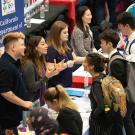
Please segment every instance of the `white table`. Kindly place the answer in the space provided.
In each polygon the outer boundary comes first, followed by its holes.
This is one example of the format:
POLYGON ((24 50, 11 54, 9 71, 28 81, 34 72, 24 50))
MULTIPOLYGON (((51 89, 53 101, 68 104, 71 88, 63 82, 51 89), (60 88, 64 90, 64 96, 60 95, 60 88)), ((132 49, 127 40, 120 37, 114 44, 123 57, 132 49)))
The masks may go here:
POLYGON ((85 92, 83 93, 85 94, 81 97, 71 96, 72 100, 77 104, 79 112, 80 112, 83 122, 83 135, 90 135, 88 133, 86 134, 87 129, 88 131, 89 125, 89 117, 91 112, 90 101, 88 97, 88 93, 85 89, 77 88, 66 88, 66 90, 81 91, 85 92))
MULTIPOLYGON (((89 117, 91 112, 90 101, 87 95, 82 96, 84 97, 79 97, 71 96, 72 100, 77 104, 79 112, 80 112, 83 122, 83 135, 89 135, 87 131, 88 131, 89 125, 89 117)), ((29 132, 29 130, 27 129, 28 132, 19 132, 19 135, 35 135, 34 132, 29 132)), ((57 118, 57 116, 56 112, 55 112, 50 109, 50 115, 52 115, 51 117, 55 118, 53 119, 57 118)), ((69 88, 75 90, 84 91, 85 94, 85 90, 83 89, 73 88, 69 88)), ((47 108, 46 104, 44 107, 47 108)))
POLYGON ((89 127, 89 118, 91 111, 90 102, 89 98, 85 96, 86 97, 77 98, 79 97, 74 97, 74 100, 73 100, 78 106, 79 107, 79 111, 81 115, 83 122, 83 135, 89 135, 87 134, 86 133, 89 127))
POLYGON ((72 87, 77 88, 84 88, 84 78, 87 77, 88 77, 88 82, 90 86, 92 82, 92 77, 90 73, 86 71, 84 71, 84 67, 82 66, 80 66, 77 70, 72 73, 72 87))

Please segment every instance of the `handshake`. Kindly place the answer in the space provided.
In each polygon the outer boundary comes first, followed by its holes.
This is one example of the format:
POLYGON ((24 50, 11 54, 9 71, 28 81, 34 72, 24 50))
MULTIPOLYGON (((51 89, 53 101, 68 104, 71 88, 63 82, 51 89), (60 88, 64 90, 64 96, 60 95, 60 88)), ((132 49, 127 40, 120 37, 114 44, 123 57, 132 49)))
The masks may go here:
POLYGON ((56 60, 54 58, 54 63, 47 63, 46 68, 46 77, 50 78, 56 75, 57 75, 62 71, 67 68, 69 68, 73 67, 74 63, 74 61, 72 60, 70 60, 66 62, 63 61, 65 61, 64 58, 61 62, 57 63, 56 64, 56 60))
POLYGON ((74 60, 70 60, 66 62, 67 66, 67 68, 70 68, 74 66, 74 60))

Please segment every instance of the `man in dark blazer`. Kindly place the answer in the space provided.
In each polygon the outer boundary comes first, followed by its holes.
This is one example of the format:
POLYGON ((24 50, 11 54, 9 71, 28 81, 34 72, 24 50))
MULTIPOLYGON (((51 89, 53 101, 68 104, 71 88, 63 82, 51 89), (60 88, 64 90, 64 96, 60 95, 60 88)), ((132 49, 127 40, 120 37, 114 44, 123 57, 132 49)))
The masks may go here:
MULTIPOLYGON (((100 38, 101 43, 101 47, 103 51, 104 52, 108 53, 109 57, 109 64, 108 64, 109 66, 108 71, 111 76, 113 76, 119 80, 122 84, 125 89, 127 85, 127 77, 126 73, 127 75, 126 66, 126 61, 121 59, 114 59, 113 61, 113 57, 117 56, 115 55, 119 55, 123 56, 117 51, 117 45, 120 39, 119 40, 119 36, 116 31, 109 29, 100 34, 99 38, 100 38)), ((135 129, 131 116, 133 112, 133 111, 135 108, 135 104, 130 104, 128 101, 127 104, 127 113, 124 119, 124 125, 126 132, 127 135, 135 135, 135 129)))

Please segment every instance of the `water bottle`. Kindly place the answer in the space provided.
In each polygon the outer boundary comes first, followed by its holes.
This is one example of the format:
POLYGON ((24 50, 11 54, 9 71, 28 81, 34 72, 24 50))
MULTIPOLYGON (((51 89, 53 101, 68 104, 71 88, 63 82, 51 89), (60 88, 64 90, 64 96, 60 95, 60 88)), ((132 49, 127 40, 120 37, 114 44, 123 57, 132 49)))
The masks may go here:
POLYGON ((40 6, 37 6, 35 9, 35 14, 39 13, 40 11, 40 6))
POLYGON ((89 84, 89 79, 87 71, 86 74, 84 78, 84 83, 85 95, 86 97, 89 93, 90 89, 89 84))
POLYGON ((29 118, 30 114, 30 111, 24 111, 23 110, 22 115, 23 120, 22 121, 23 127, 27 127, 27 122, 29 118))
POLYGON ((26 16, 26 26, 27 28, 31 28, 31 18, 30 13, 27 13, 26 16))
POLYGON ((45 12, 48 12, 49 10, 49 0, 45 0, 44 3, 45 8, 45 12))
POLYGON ((31 11, 31 16, 32 18, 35 14, 35 10, 33 8, 31 11))
POLYGON ((45 18, 45 8, 43 4, 40 6, 40 18, 45 18))
POLYGON ((24 8, 27 9, 28 5, 28 0, 24 0, 24 8))

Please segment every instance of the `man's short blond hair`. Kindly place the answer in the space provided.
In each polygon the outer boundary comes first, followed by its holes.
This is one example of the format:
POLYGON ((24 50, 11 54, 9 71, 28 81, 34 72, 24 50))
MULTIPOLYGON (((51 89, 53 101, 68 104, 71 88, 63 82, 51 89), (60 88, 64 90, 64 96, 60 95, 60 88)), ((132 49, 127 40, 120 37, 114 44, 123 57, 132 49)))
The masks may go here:
POLYGON ((11 33, 7 33, 3 38, 3 45, 5 46, 12 41, 14 41, 20 39, 25 39, 25 35, 21 32, 9 32, 11 33))

